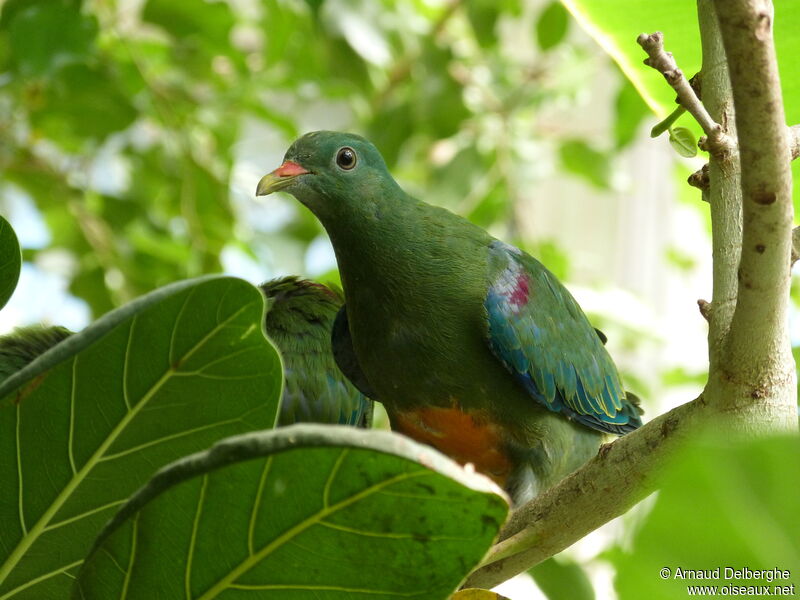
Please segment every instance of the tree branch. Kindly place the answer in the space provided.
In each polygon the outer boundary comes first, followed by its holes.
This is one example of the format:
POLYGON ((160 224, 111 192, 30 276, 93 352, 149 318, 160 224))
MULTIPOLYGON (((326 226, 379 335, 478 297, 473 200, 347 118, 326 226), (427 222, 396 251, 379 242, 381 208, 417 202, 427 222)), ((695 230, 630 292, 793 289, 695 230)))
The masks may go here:
MULTIPOLYGON (((682 101, 712 137, 724 135, 711 114, 726 126, 731 137, 715 138, 726 150, 711 152, 708 168, 709 184, 704 193, 711 203, 714 257, 714 292, 712 304, 701 302, 699 307, 709 322, 710 379, 701 398, 672 410, 606 447, 580 469, 513 513, 482 565, 465 581, 465 587, 491 587, 559 552, 609 520, 623 513, 656 488, 663 466, 683 440, 697 435, 710 423, 715 428, 733 424, 731 431, 773 431, 797 427, 793 361, 787 351, 788 256, 791 218, 788 131, 784 124, 774 53, 771 43, 771 19, 756 0, 698 0, 698 13, 701 29, 705 111, 696 96, 682 101), (722 40, 713 1, 724 18, 725 46, 732 53, 731 70, 737 115, 734 119, 722 40), (739 125, 743 147, 741 167, 746 176, 740 184, 736 134, 739 125), (738 354, 745 339, 751 343, 760 336, 755 352, 738 354), (746 201, 744 213, 744 252, 742 248, 742 190, 746 201), (772 361, 762 361, 766 349, 778 350, 772 361), (761 300, 775 313, 765 322, 761 300), (750 270, 756 267, 766 269, 756 277, 750 270), (757 141, 759 131, 764 131, 764 139, 757 141), (760 331, 762 321, 769 328, 760 331)), ((642 36, 638 40, 651 56, 652 65, 683 90, 685 79, 661 46, 660 36, 642 36)), ((796 243, 800 237, 797 229, 792 234, 796 243)))
MULTIPOLYGON (((687 181, 690 186, 703 190, 709 189, 709 185, 708 164, 706 163, 702 168, 690 175, 687 181)), ((791 155, 791 160, 797 159, 800 154, 800 125, 794 125, 789 128, 791 155)), ((651 132, 651 137, 654 137, 651 132)))
MULTIPOLYGON (((703 198, 709 202, 712 227, 712 250, 713 256, 712 285, 713 292, 710 305, 706 306, 706 317, 709 323, 709 372, 714 371, 720 359, 736 303, 737 277, 741 246, 741 194, 738 147, 734 142, 730 152, 722 156, 711 154, 709 158, 708 171, 709 187, 703 192, 703 198)), ((698 0, 697 6, 702 50, 701 76, 703 83, 703 102, 710 115, 718 122, 725 123, 728 135, 735 143, 737 133, 730 79, 728 73, 725 53, 712 0, 698 0)))
POLYGON ((788 310, 790 279, 789 258, 791 254, 793 217, 789 137, 786 125, 772 31, 772 6, 767 0, 714 0, 731 79, 739 144, 743 211, 741 258, 738 273, 737 299, 719 375, 726 390, 719 397, 733 409, 758 399, 770 399, 778 411, 783 406, 787 426, 796 429, 795 371, 788 334, 788 310))
POLYGON ((649 35, 641 34, 636 40, 649 56, 644 63, 660 72, 677 93, 680 104, 697 120, 707 137, 708 148, 711 153, 721 155, 729 151, 733 143, 725 133, 724 128, 714 120, 703 105, 687 79, 678 67, 672 54, 664 50, 663 42, 664 36, 660 31, 649 35))
POLYGON ((702 412, 708 413, 701 397, 660 416, 637 430, 602 448, 595 458, 554 486, 515 511, 501 531, 498 543, 492 548, 480 567, 469 576, 463 586, 490 588, 531 567, 566 548, 600 526, 625 512, 655 490, 664 464, 683 440, 693 435, 703 420, 696 418, 702 412))

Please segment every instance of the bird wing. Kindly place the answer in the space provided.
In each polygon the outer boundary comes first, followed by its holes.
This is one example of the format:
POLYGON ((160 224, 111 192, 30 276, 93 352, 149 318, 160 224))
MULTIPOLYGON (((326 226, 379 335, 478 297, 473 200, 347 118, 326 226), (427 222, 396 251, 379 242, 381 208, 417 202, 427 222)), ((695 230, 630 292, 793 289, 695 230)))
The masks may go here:
POLYGON ((622 434, 641 426, 638 398, 623 391, 618 373, 600 337, 568 290, 537 260, 516 248, 495 240, 489 247, 489 288, 484 303, 488 319, 488 340, 492 351, 521 383, 535 400, 546 408, 599 431, 622 434))
POLYGON ((345 305, 342 305, 336 315, 332 329, 331 340, 333 353, 335 361, 340 370, 363 395, 374 400, 378 400, 376 395, 366 376, 362 370, 355 353, 349 328, 349 323, 345 305))

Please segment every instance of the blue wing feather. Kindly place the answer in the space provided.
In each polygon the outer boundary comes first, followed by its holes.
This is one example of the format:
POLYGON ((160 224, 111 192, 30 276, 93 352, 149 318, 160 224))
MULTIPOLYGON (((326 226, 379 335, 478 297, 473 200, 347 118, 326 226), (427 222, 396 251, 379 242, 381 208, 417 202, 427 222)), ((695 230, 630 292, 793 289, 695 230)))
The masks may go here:
POLYGON ((489 247, 489 287, 484 303, 487 315, 489 344, 493 352, 540 405, 599 431, 622 434, 641 426, 641 411, 634 396, 623 391, 617 371, 600 338, 572 296, 541 263, 511 246, 495 240, 489 247))

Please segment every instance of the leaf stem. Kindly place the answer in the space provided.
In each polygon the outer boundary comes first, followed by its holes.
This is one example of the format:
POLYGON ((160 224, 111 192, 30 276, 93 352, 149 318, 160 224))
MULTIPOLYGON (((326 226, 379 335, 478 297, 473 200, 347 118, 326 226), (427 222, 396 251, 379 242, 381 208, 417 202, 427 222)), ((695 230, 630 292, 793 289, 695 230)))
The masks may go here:
POLYGON ((651 129, 650 136, 652 138, 656 138, 671 128, 678 118, 684 114, 687 110, 682 106, 678 106, 673 112, 651 129))

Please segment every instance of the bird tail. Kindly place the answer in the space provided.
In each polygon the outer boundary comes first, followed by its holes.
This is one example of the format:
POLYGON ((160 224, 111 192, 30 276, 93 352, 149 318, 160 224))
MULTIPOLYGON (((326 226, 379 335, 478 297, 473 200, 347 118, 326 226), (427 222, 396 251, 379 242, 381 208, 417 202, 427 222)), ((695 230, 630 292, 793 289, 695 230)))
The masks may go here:
POLYGON ((622 410, 623 414, 628 415, 629 419, 626 432, 636 429, 642 425, 641 415, 644 415, 644 410, 641 405, 641 399, 635 394, 627 390, 626 389, 622 410))

